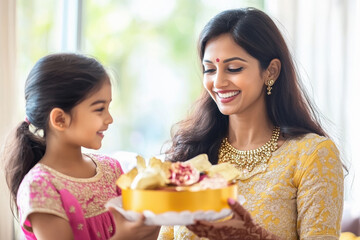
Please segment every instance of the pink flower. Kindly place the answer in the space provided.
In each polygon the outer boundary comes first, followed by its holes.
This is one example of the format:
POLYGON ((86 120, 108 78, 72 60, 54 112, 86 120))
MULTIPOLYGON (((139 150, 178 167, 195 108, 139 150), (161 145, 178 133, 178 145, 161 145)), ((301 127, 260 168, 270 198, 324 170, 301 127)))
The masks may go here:
POLYGON ((171 164, 170 170, 170 174, 171 174, 169 178, 171 183, 178 186, 186 186, 191 185, 199 181, 200 176, 200 172, 190 164, 185 162, 176 162, 171 164))

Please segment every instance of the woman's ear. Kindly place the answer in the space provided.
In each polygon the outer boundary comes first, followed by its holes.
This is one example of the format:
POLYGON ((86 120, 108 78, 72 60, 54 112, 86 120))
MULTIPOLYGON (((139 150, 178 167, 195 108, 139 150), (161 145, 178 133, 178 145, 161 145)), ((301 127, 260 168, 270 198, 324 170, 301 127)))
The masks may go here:
POLYGON ((67 118, 69 117, 62 109, 58 108, 53 108, 50 113, 50 117, 49 122, 50 127, 55 129, 59 131, 64 131, 67 125, 67 118))
POLYGON ((276 58, 272 60, 268 66, 267 70, 266 68, 265 80, 265 84, 268 81, 273 80, 273 82, 274 84, 279 76, 281 69, 281 63, 279 59, 276 58))

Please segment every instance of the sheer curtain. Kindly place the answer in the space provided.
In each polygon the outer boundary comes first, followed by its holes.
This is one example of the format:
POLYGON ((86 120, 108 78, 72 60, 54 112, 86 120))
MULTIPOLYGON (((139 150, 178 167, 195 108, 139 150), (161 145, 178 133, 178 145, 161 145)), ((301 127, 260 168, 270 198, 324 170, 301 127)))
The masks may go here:
POLYGON ((349 174, 345 179, 345 198, 350 201, 360 201, 360 160, 360 153, 357 148, 360 143, 360 94, 360 84, 358 71, 360 70, 360 45, 360 0, 355 0, 265 0, 265 10, 276 22, 285 35, 294 56, 305 87, 320 111, 326 119, 325 127, 337 144, 341 152, 344 161, 349 168, 349 174))
MULTIPOLYGON (((8 126, 14 126, 14 106, 16 106, 15 87, 15 8, 15 1, 11 0, 1 0, 0 3, 0 139, 1 147, 7 133, 8 126)), ((0 239, 13 239, 12 230, 12 216, 9 205, 9 196, 3 172, 2 162, 0 165, 1 166, 0 173, 0 211, 1 215, 0 222, 0 239)))

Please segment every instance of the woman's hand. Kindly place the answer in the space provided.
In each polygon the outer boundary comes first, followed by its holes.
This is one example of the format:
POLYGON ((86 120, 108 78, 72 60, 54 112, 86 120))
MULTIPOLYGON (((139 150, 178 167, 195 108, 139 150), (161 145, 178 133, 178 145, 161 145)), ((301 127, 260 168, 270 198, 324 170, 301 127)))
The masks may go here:
POLYGON ((279 240, 280 238, 272 234, 265 229, 260 226, 253 221, 249 212, 242 207, 238 202, 232 199, 228 199, 228 203, 231 208, 233 212, 233 217, 229 220, 218 222, 198 221, 193 225, 188 226, 186 227, 200 237, 205 237, 211 240, 249 239, 268 240, 279 240))
POLYGON ((109 208, 109 210, 113 216, 115 223, 116 228, 114 236, 110 239, 113 240, 131 239, 134 240, 150 240, 157 239, 159 233, 160 227, 158 226, 149 226, 145 225, 145 217, 142 215, 140 219, 134 222, 131 222, 127 220, 118 212, 114 209, 113 208, 109 208))

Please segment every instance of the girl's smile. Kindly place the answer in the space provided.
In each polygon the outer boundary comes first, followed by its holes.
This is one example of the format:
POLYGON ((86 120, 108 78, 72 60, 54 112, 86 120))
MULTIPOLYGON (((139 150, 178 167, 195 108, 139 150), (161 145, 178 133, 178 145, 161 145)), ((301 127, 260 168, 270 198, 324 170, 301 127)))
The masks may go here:
POLYGON ((103 132, 105 131, 98 131, 97 134, 98 135, 102 138, 104 137, 104 136, 103 132))

